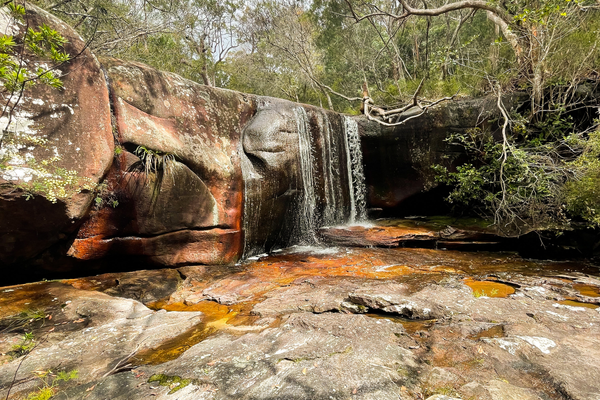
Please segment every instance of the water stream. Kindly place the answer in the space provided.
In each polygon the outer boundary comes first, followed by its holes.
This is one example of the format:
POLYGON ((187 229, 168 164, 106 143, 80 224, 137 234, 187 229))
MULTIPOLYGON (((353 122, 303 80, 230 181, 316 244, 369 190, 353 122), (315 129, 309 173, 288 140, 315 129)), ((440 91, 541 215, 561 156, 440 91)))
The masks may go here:
POLYGON ((307 114, 303 107, 297 107, 295 110, 298 133, 300 166, 300 172, 302 183, 302 191, 299 209, 297 215, 298 220, 297 233, 297 243, 290 243, 294 244, 309 245, 317 243, 316 230, 318 222, 315 215, 317 203, 315 193, 316 182, 315 181, 315 153, 310 132, 310 127, 307 114))
POLYGON ((358 223, 366 220, 366 191, 362 152, 357 122, 351 117, 336 115, 324 110, 266 101, 259 102, 257 114, 244 131, 241 163, 245 187, 244 196, 244 226, 245 242, 243 259, 296 245, 310 246, 319 244, 318 230, 323 227, 358 223))
POLYGON ((358 132, 358 125, 356 121, 350 117, 344 116, 344 128, 345 132, 346 148, 348 156, 347 161, 348 165, 347 169, 349 175, 348 177, 350 188, 351 203, 350 207, 351 213, 348 223, 354 223, 366 220, 366 192, 365 179, 363 167, 362 153, 360 140, 358 132))

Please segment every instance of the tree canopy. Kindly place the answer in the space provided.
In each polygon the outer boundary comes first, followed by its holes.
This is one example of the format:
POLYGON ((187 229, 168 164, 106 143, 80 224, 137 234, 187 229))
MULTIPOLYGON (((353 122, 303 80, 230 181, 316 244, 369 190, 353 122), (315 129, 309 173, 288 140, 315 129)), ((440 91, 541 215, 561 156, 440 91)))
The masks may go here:
POLYGON ((595 227, 600 224, 596 209, 600 208, 597 119, 598 97, 590 86, 597 85, 600 65, 600 2, 596 0, 279 0, 58 0, 40 0, 36 3, 71 23, 82 35, 96 53, 140 61, 205 84, 257 94, 280 97, 354 114, 364 112, 370 118, 387 125, 402 124, 399 114, 410 107, 418 107, 423 111, 445 98, 493 95, 499 101, 501 140, 496 141, 476 127, 469 133, 448 139, 465 148, 473 158, 454 172, 438 167, 438 179, 450 187, 449 201, 495 218, 497 224, 513 231, 523 226, 536 228, 554 222, 568 223, 572 217, 595 227), (529 95, 516 112, 509 112, 503 105, 502 96, 515 91, 529 95))

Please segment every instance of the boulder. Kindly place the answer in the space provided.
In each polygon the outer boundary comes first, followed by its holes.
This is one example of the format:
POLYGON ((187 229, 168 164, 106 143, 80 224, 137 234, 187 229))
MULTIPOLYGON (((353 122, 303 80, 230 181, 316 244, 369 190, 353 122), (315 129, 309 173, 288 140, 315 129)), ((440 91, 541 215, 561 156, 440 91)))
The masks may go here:
MULTIPOLYGON (((35 176, 31 168, 33 162, 41 163, 50 161, 47 174, 59 175, 63 171, 70 171, 89 187, 93 187, 104 177, 113 159, 114 141, 112 133, 108 92, 100 64, 81 38, 74 30, 55 17, 33 5, 27 4, 26 22, 29 27, 36 28, 45 24, 56 30, 68 41, 63 48, 73 59, 58 67, 64 87, 56 89, 40 84, 27 88, 18 102, 13 98, 10 104, 17 104, 12 113, 12 123, 10 129, 35 138, 35 142, 20 146, 17 156, 8 160, 9 169, 0 170, 0 266, 28 260, 75 232, 83 217, 87 214, 94 195, 89 189, 64 198, 59 198, 53 203, 38 193, 48 194, 48 189, 37 190, 35 185, 44 185, 49 176, 35 176), (27 194, 22 190, 23 186, 30 188, 32 194, 27 194)), ((26 25, 13 22, 3 7, 2 31, 16 35, 23 34, 26 25)), ((6 91, 0 95, 1 104, 9 104, 10 93, 6 91)), ((3 113, 0 123, 5 127, 8 123, 8 114, 3 113)), ((10 144, 5 141, 0 149, 0 155, 4 154, 10 144)), ((45 61, 32 57, 33 64, 43 65, 45 61)), ((82 186, 75 184, 73 189, 76 193, 82 186)))
MULTIPOLYGON (((12 398, 25 398, 25 393, 34 391, 40 387, 40 380, 34 378, 44 372, 52 373, 78 371, 78 378, 66 383, 71 385, 105 377, 122 369, 129 369, 134 355, 149 349, 155 349, 174 340, 201 323, 203 313, 195 312, 180 313, 180 312, 153 311, 134 300, 115 297, 102 293, 77 289, 60 283, 50 283, 45 285, 44 290, 32 301, 35 306, 46 305, 43 312, 47 315, 43 324, 32 331, 36 345, 29 355, 20 357, 0 365, 0 391, 5 394, 10 386, 12 398)), ((17 288, 5 297, 18 297, 21 291, 26 293, 33 288, 25 286, 17 288)))
POLYGON ((94 210, 69 250, 69 255, 82 260, 98 259, 111 256, 130 256, 168 266, 197 263, 206 264, 230 264, 238 260, 243 250, 242 221, 244 190, 240 161, 241 131, 255 111, 254 99, 242 94, 226 90, 210 88, 184 79, 174 74, 164 73, 139 63, 109 59, 102 59, 110 82, 120 153, 108 177, 105 197, 109 204, 94 210), (153 163, 162 163, 154 168, 153 163))

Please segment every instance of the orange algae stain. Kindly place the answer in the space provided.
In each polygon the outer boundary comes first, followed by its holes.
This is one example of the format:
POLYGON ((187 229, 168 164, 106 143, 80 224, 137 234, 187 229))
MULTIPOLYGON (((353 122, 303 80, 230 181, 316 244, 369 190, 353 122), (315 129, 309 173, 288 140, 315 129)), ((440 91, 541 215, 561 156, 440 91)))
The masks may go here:
POLYGON ((27 310, 42 310, 53 305, 57 305, 53 301, 54 297, 48 290, 55 285, 62 285, 59 283, 53 283, 43 282, 41 283, 34 283, 4 287, 0 288, 0 319, 12 316, 27 310))
POLYGON ((297 278, 310 276, 321 277, 348 277, 382 279, 413 273, 414 269, 402 263, 387 263, 368 251, 350 253, 348 254, 335 254, 326 256, 301 254, 290 254, 257 261, 248 266, 247 271, 250 275, 263 277, 282 284, 288 284, 297 278))
MULTIPOLYGON (((196 326, 176 337, 162 344, 156 348, 144 350, 138 353, 130 359, 131 363, 139 365, 156 365, 176 359, 188 349, 220 331, 226 330, 231 333, 243 334, 249 330, 241 329, 237 330, 234 328, 250 325, 259 318, 250 314, 253 303, 244 303, 232 305, 222 305, 213 301, 202 301, 196 304, 188 305, 181 303, 156 302, 148 305, 153 309, 163 309, 169 311, 189 312, 194 311, 199 311, 203 313, 202 322, 196 326)), ((263 329, 269 326, 263 326, 258 329, 263 329)), ((256 329, 249 329, 256 332, 256 329)))
POLYGON ((498 338, 503 337, 505 336, 504 327, 503 325, 495 325, 490 328, 481 331, 476 334, 470 336, 471 339, 476 340, 483 338, 498 338))
POLYGON ((575 284, 574 283, 573 288, 578 291, 581 295, 591 297, 600 297, 600 287, 595 286, 587 284, 575 284))
POLYGON ((205 339, 217 331, 217 328, 202 323, 197 326, 166 342, 155 348, 141 351, 132 357, 128 362, 137 365, 156 365, 176 359, 191 347, 205 339))
POLYGON ((475 280, 471 278, 466 278, 463 282, 472 289, 475 297, 496 297, 503 298, 515 293, 515 289, 508 285, 496 282, 486 281, 481 281, 475 280))
POLYGON ((427 320, 413 320, 390 314, 390 315, 371 313, 364 314, 364 315, 371 318, 380 319, 386 319, 393 322, 402 324, 404 328, 407 333, 412 335, 419 331, 427 331, 435 324, 437 320, 433 319, 427 320))
POLYGON ((581 307, 583 307, 593 309, 599 308, 600 306, 596 304, 588 303, 581 302, 573 300, 564 300, 557 303, 570 306, 581 307))

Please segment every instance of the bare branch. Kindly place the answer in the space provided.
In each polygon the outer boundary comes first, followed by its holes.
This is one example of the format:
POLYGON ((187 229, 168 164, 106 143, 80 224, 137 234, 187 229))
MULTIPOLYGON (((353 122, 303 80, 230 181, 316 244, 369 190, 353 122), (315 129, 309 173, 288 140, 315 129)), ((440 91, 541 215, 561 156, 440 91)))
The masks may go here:
POLYGON ((512 21, 512 20, 506 11, 491 4, 485 1, 477 0, 465 0, 447 4, 438 8, 424 9, 419 9, 411 7, 406 0, 399 0, 406 12, 397 18, 403 18, 409 15, 432 16, 436 16, 453 11, 470 8, 473 9, 480 9, 488 11, 496 15, 508 24, 512 21))

